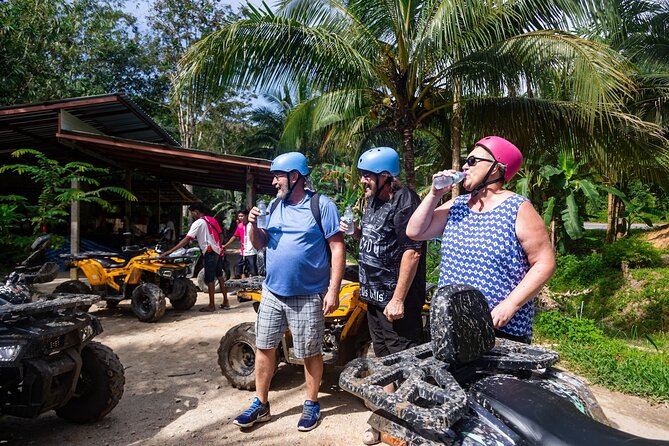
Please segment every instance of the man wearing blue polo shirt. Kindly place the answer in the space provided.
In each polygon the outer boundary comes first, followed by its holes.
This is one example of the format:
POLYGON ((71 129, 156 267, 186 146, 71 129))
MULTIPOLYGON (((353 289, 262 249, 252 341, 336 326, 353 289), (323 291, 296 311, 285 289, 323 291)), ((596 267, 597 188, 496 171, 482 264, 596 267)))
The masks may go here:
POLYGON ((257 249, 266 248, 266 275, 256 325, 256 350, 255 365, 256 397, 250 407, 232 422, 239 427, 250 427, 256 423, 270 420, 269 387, 275 368, 276 350, 285 331, 291 329, 295 356, 304 360, 307 398, 303 406, 303 413, 298 423, 298 431, 309 431, 317 426, 320 416, 318 393, 323 370, 322 345, 324 330, 324 316, 339 307, 338 296, 345 265, 345 249, 343 236, 339 229, 339 216, 335 203, 322 195, 318 200, 321 227, 310 203, 315 194, 304 187, 309 171, 306 158, 299 152, 291 152, 275 157, 270 169, 274 174, 273 185, 277 190, 277 199, 269 207, 272 211, 267 217, 267 229, 257 228, 258 207, 254 207, 249 213, 251 243, 257 249), (331 261, 328 257, 327 246, 331 253, 331 261))

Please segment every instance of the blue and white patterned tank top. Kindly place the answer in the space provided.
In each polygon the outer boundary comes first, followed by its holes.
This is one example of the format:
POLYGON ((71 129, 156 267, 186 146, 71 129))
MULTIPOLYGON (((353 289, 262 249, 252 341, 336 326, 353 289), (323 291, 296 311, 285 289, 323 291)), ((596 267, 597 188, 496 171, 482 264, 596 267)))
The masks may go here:
MULTIPOLYGON (((480 290, 486 298, 491 310, 507 297, 523 278, 529 269, 529 261, 516 236, 515 225, 517 215, 520 205, 528 199, 515 193, 490 211, 478 213, 471 210, 468 205, 469 195, 460 196, 455 199, 449 213, 442 240, 442 259, 439 282, 440 287, 452 284, 467 284, 480 290)), ((534 313, 533 301, 529 300, 501 330, 515 336, 531 336, 534 313)))

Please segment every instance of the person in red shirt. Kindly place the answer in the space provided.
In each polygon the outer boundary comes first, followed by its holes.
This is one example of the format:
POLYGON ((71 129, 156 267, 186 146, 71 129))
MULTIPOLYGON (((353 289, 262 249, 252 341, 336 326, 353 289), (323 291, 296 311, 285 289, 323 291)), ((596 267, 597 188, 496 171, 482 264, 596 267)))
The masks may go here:
POLYGON ((257 251, 250 242, 249 233, 247 230, 249 211, 246 209, 238 211, 237 216, 238 224, 236 230, 233 235, 223 247, 225 249, 237 238, 239 238, 241 244, 240 251, 240 259, 236 266, 236 275, 242 278, 251 277, 257 274, 257 251))

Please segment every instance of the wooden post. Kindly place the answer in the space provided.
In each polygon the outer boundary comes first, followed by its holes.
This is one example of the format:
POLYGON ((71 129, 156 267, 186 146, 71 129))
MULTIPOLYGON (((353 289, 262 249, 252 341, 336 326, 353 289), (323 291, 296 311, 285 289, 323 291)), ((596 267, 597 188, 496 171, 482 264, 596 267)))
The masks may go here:
MULTIPOLYGON (((130 232, 131 228, 130 229, 131 219, 131 203, 129 200, 125 200, 124 205, 124 232, 130 232)), ((132 191, 132 170, 128 168, 125 172, 124 186, 128 191, 132 191)))
POLYGON ((254 181, 254 177, 251 172, 249 167, 246 167, 246 208, 251 209, 255 204, 255 188, 253 187, 254 181))
MULTIPOLYGON (((70 217, 71 221, 70 236, 70 254, 78 254, 80 250, 80 203, 78 200, 71 203, 71 213, 70 217)), ((75 280, 78 278, 77 272, 78 268, 70 268, 70 279, 75 280)), ((79 180, 71 180, 71 189, 79 189, 80 185, 79 180)))

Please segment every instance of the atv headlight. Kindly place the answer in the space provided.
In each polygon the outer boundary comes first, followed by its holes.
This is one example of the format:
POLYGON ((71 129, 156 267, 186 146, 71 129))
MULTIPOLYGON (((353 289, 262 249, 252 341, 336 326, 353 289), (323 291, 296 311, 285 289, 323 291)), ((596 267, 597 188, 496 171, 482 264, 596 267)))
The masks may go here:
POLYGON ((80 333, 81 341, 83 342, 87 340, 92 337, 95 333, 93 327, 90 325, 86 325, 81 329, 80 333))
POLYGON ((0 361, 5 362, 10 362, 15 360, 18 356, 23 346, 18 344, 14 345, 6 345, 0 346, 0 361))
POLYGON ((158 275, 161 277, 167 278, 171 278, 173 273, 172 269, 166 268, 160 268, 158 271, 158 275))

